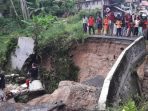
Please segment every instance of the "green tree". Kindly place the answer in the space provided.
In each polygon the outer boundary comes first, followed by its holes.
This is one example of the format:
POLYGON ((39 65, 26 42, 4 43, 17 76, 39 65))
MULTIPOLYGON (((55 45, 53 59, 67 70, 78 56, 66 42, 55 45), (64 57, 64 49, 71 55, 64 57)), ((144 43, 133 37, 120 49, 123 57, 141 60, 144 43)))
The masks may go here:
POLYGON ((55 0, 42 0, 40 1, 36 0, 38 1, 32 1, 32 3, 34 4, 30 5, 30 10, 32 6, 33 11, 32 9, 32 12, 36 15, 42 12, 43 12, 54 15, 58 16, 62 16, 63 14, 68 13, 68 14, 73 12, 75 3, 74 0, 57 0, 59 1, 55 0))

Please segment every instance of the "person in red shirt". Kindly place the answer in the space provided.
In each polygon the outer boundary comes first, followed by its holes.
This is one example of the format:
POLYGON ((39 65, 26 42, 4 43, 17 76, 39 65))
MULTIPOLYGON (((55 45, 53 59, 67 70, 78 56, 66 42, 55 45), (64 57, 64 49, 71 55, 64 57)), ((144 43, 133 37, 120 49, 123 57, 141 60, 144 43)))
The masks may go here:
POLYGON ((148 25, 148 20, 146 18, 143 22, 143 30, 147 29, 148 25))
POLYGON ((114 24, 115 22, 115 17, 113 12, 110 12, 109 17, 109 23, 110 21, 109 26, 109 31, 110 35, 113 35, 114 24))
POLYGON ((127 25, 128 29, 127 27, 127 37, 131 36, 131 33, 133 36, 133 29, 134 25, 132 21, 129 21, 127 25))
POLYGON ((146 19, 145 18, 143 25, 143 34, 145 39, 148 40, 148 20, 146 19))
POLYGON ((30 80, 28 79, 26 79, 27 90, 29 88, 30 80))
POLYGON ((88 20, 89 32, 90 35, 91 33, 91 28, 93 30, 93 34, 95 34, 94 23, 95 25, 95 20, 93 16, 91 14, 88 20))

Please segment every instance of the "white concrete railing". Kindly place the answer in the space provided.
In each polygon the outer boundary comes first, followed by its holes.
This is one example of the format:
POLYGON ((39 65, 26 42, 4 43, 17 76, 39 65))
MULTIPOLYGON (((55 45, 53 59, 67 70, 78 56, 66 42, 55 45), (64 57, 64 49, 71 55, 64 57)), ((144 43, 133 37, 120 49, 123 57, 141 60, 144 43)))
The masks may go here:
POLYGON ((126 49, 125 48, 119 56, 115 63, 107 75, 107 77, 105 78, 103 86, 101 92, 98 103, 98 109, 102 111, 106 109, 106 104, 109 91, 111 81, 113 77, 113 76, 115 73, 120 64, 120 63, 125 55, 129 49, 142 39, 145 37, 141 37, 137 38, 134 42, 132 42, 126 49))

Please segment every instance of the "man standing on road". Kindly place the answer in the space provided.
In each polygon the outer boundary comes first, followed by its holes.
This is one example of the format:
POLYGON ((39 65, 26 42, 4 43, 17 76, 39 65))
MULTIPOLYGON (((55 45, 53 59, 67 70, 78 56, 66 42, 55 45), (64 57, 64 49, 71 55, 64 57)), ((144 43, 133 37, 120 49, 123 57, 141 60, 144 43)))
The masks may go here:
POLYGON ((138 32, 140 32, 138 30, 140 21, 138 17, 134 20, 134 35, 137 36, 138 36, 138 32))
POLYGON ((109 17, 109 31, 111 32, 109 32, 111 36, 113 35, 113 31, 114 27, 115 17, 113 12, 110 12, 109 17))
POLYGON ((88 21, 89 31, 90 36, 91 34, 91 28, 93 30, 93 34, 95 34, 94 23, 95 25, 95 20, 93 16, 91 14, 88 21))
POLYGON ((117 31, 116 36, 120 36, 121 38, 121 34, 122 22, 120 18, 118 18, 116 22, 117 31))
POLYGON ((103 27, 104 25, 103 31, 104 29, 104 35, 107 35, 109 30, 109 20, 107 15, 106 15, 103 21, 103 27))
POLYGON ((98 32, 98 34, 101 34, 102 28, 102 18, 99 14, 96 20, 96 24, 98 32))
POLYGON ((84 33, 87 33, 87 25, 88 19, 84 14, 83 19, 83 29, 84 33))

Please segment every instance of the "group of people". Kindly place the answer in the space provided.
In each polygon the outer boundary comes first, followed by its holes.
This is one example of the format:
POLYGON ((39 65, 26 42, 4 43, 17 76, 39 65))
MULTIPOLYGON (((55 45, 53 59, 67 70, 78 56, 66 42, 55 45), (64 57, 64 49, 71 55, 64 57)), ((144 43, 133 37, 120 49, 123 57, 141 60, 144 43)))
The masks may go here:
POLYGON ((108 35, 113 36, 113 35, 120 36, 127 36, 125 37, 134 36, 141 36, 143 35, 143 31, 146 29, 148 24, 147 15, 136 15, 132 14, 132 15, 128 13, 116 14, 116 16, 113 12, 109 12, 103 19, 99 13, 96 18, 92 15, 88 16, 90 17, 88 19, 87 16, 84 15, 83 18, 83 30, 85 33, 89 32, 90 35, 92 31, 94 35, 95 33, 95 29, 97 29, 98 34, 108 35))

